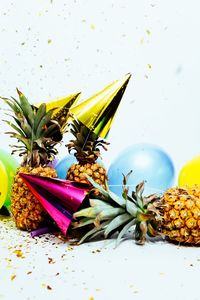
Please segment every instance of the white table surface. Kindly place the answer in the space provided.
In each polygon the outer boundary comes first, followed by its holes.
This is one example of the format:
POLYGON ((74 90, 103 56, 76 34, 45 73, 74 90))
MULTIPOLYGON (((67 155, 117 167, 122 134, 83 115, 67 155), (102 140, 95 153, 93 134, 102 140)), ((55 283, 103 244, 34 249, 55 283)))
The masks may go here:
POLYGON ((9 300, 13 299, 30 300, 56 299, 63 300, 87 300, 142 299, 200 300, 199 284, 200 278, 200 249, 196 247, 186 247, 170 244, 165 241, 148 242, 145 246, 136 246, 132 240, 123 241, 115 250, 114 240, 89 243, 79 246, 71 246, 53 235, 47 234, 39 238, 31 238, 29 233, 17 230, 12 220, 1 217, 0 225, 0 299, 9 300))

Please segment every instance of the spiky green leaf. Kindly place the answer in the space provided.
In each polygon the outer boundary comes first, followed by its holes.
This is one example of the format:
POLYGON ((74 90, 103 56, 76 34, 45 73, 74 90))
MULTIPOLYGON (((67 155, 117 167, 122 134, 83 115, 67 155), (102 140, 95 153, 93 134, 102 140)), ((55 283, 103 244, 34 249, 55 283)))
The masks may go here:
POLYGON ((86 239, 88 239, 93 235, 100 231, 100 230, 105 228, 109 223, 109 221, 105 221, 107 222, 103 222, 97 229, 96 227, 92 229, 82 237, 80 241, 79 240, 78 244, 82 244, 86 239))
POLYGON ((72 225, 72 226, 74 229, 77 228, 83 227, 94 223, 95 219, 89 218, 85 218, 81 219, 81 220, 77 222, 73 222, 72 225))
POLYGON ((45 118, 46 110, 46 104, 44 103, 42 103, 39 107, 36 113, 34 120, 34 123, 33 128, 35 133, 40 123, 43 118, 44 116, 45 118))
POLYGON ((116 247, 118 246, 121 241, 123 237, 128 231, 131 227, 135 225, 136 220, 134 219, 132 220, 123 227, 123 228, 118 235, 116 242, 116 247))
POLYGON ((6 120, 1 120, 4 121, 6 123, 16 131, 23 137, 26 137, 23 131, 18 127, 11 122, 6 120))
POLYGON ((6 132, 6 134, 10 134, 12 138, 15 138, 23 143, 26 147, 26 149, 30 151, 31 149, 30 144, 28 139, 23 137, 20 135, 14 132, 6 132))
POLYGON ((38 126, 35 134, 37 140, 39 138, 44 134, 45 130, 45 126, 50 122, 52 115, 53 110, 49 110, 46 114, 41 120, 38 126))
POLYGON ((97 199, 92 199, 94 198, 90 199, 90 204, 92 207, 97 206, 101 207, 100 206, 104 208, 113 208, 113 206, 107 202, 106 202, 103 200, 97 199))
POLYGON ((23 115, 24 115, 28 123, 33 127, 34 119, 34 114, 33 109, 28 100, 22 92, 20 92, 17 88, 17 92, 19 96, 21 107, 23 111, 23 115))
POLYGON ((126 204, 126 209, 128 213, 134 217, 136 216, 138 210, 136 205, 134 203, 127 199, 126 204))
POLYGON ((116 202, 116 203, 122 207, 125 207, 126 205, 126 200, 122 197, 120 197, 111 191, 109 191, 109 195, 111 199, 112 197, 112 200, 116 202))
POLYGON ((102 186, 95 182, 91 177, 86 174, 85 175, 90 183, 91 183, 94 188, 98 189, 100 193, 106 197, 106 199, 109 199, 110 197, 109 192, 105 190, 102 186))
POLYGON ((132 219, 132 215, 131 217, 130 214, 126 213, 123 214, 118 216, 113 219, 109 224, 106 229, 104 234, 106 239, 108 236, 112 231, 117 229, 122 225, 128 221, 132 219))
POLYGON ((73 216, 74 218, 83 217, 92 218, 96 218, 99 213, 101 212, 103 208, 101 206, 99 207, 89 207, 76 212, 76 214, 75 212, 73 216))
POLYGON ((99 221, 110 219, 114 219, 113 218, 120 215, 124 213, 124 209, 119 207, 120 208, 116 208, 112 207, 114 208, 103 208, 103 210, 97 215, 96 219, 99 221))

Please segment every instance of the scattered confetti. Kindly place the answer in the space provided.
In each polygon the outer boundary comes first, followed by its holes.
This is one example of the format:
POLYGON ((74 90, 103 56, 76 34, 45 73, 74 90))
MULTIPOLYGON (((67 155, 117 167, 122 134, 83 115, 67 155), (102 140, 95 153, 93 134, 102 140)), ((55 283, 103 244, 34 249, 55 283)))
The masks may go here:
POLYGON ((14 273, 13 276, 12 274, 10 278, 11 280, 12 282, 16 277, 16 275, 14 273))
POLYGON ((28 275, 32 274, 32 271, 28 271, 30 272, 27 272, 27 276, 28 275))
POLYGON ((16 254, 16 256, 20 258, 24 258, 22 250, 17 249, 12 252, 15 254, 16 254))
POLYGON ((151 35, 150 29, 149 31, 147 28, 146 33, 149 35, 151 35))
POLYGON ((74 248, 72 247, 67 247, 67 250, 70 251, 74 250, 74 248))
POLYGON ((95 25, 94 24, 90 24, 92 25, 90 26, 92 30, 95 30, 95 25))
POLYGON ((52 259, 54 258, 48 257, 48 263, 50 264, 54 264, 56 262, 52 259))
POLYGON ((48 44, 51 44, 52 42, 52 40, 50 39, 48 39, 48 44))

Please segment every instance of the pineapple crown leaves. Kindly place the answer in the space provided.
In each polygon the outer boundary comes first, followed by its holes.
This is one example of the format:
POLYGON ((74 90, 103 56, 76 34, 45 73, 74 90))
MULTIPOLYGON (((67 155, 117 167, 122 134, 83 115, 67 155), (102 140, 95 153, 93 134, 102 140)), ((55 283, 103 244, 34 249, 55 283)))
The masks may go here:
POLYGON ((4 120, 14 131, 6 132, 8 135, 9 133, 12 138, 16 138, 22 145, 18 145, 10 146, 15 149, 11 153, 19 152, 19 156, 23 156, 24 158, 23 165, 29 165, 33 167, 37 166, 41 164, 44 165, 48 163, 57 152, 55 149, 55 145, 61 140, 53 140, 53 135, 58 136, 60 133, 60 127, 56 121, 52 121, 52 116, 53 110, 46 112, 46 104, 42 103, 38 109, 37 109, 29 103, 28 99, 24 95, 24 94, 17 89, 19 100, 12 97, 10 99, 1 97, 2 100, 10 107, 12 114, 5 114, 12 118, 12 121, 4 120))
POLYGON ((127 186, 127 181, 132 171, 123 177, 123 187, 122 198, 110 191, 106 191, 91 178, 87 176, 88 179, 94 188, 98 189, 101 195, 98 199, 89 199, 89 207, 80 210, 73 215, 74 221, 72 224, 73 228, 83 227, 89 225, 93 228, 83 236, 77 244, 80 244, 87 240, 93 239, 93 238, 102 234, 107 238, 113 234, 117 233, 116 247, 120 242, 129 230, 134 233, 135 240, 139 244, 144 244, 147 235, 150 236, 155 236, 160 235, 161 231, 162 217, 162 199, 155 194, 150 195, 147 197, 143 197, 144 186, 145 182, 142 182, 136 186, 135 191, 132 192, 131 197, 129 194, 129 190, 127 186))
POLYGON ((88 128, 82 123, 79 121, 75 119, 73 119, 73 121, 70 125, 70 130, 71 134, 76 138, 70 141, 67 145, 69 153, 74 150, 75 154, 75 156, 79 162, 83 162, 83 163, 96 161, 97 158, 100 157, 100 147, 107 151, 107 149, 106 145, 110 144, 104 140, 99 138, 93 131, 88 128))

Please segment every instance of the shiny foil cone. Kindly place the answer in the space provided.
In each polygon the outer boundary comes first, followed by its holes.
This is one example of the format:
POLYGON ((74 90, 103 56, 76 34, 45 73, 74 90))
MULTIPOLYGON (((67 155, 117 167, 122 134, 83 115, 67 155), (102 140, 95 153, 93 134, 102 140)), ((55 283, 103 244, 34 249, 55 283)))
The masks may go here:
POLYGON ((88 193, 89 189, 88 185, 72 182, 71 181, 33 175, 26 174, 20 173, 20 176, 26 184, 33 194, 39 201, 43 207, 56 223, 64 235, 66 235, 69 226, 72 220, 74 212, 76 212, 88 193))
POLYGON ((131 77, 130 73, 126 75, 120 80, 116 80, 101 91, 88 99, 76 105, 74 105, 70 108, 70 112, 81 122, 90 129, 97 135, 103 138, 106 137, 110 129, 117 110, 128 83, 131 77))
MULTIPOLYGON (((61 129, 64 129, 69 121, 70 119, 69 108, 77 103, 80 97, 81 92, 78 93, 72 94, 65 97, 57 100, 53 100, 48 102, 44 102, 46 103, 46 110, 48 111, 52 109, 54 109, 52 116, 54 120, 58 121, 61 127, 61 129)), ((38 103, 34 105, 38 108, 42 103, 38 103)))

